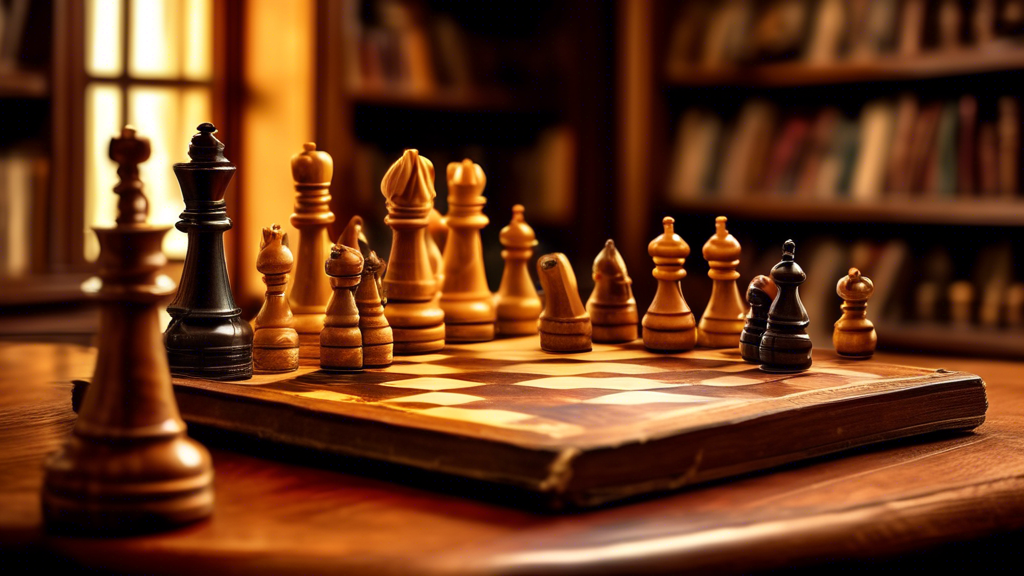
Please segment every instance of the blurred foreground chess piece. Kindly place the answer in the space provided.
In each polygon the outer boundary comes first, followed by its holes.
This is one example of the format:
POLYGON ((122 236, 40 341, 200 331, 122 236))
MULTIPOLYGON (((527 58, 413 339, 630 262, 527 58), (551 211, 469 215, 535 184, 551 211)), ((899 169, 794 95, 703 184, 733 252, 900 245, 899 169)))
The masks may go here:
POLYGON ((736 269, 740 262, 741 245, 726 229, 727 218, 719 215, 716 219, 716 233, 703 245, 703 256, 710 266, 708 273, 713 282, 711 297, 697 327, 697 345, 710 348, 732 348, 736 347, 744 327, 746 308, 737 288, 736 281, 740 276, 736 269))
POLYGON ((503 336, 512 336, 536 334, 538 330, 538 321, 542 308, 542 304, 530 275, 528 264, 533 254, 533 247, 538 244, 534 231, 524 219, 524 206, 518 204, 512 207, 513 214, 510 223, 500 231, 499 238, 504 249, 501 253, 505 264, 498 292, 494 296, 497 316, 496 333, 503 336))
POLYGON ((90 532, 131 534, 188 523, 208 516, 213 510, 212 465, 208 451, 188 437, 174 397, 169 366, 159 327, 158 303, 174 291, 174 283, 159 273, 166 260, 160 248, 163 237, 171 227, 147 225, 147 206, 136 166, 150 156, 149 140, 136 136, 134 129, 127 125, 110 146, 110 157, 118 163, 121 180, 115 190, 123 199, 115 228, 94 228, 100 244, 99 274, 103 284, 93 295, 102 305, 96 369, 68 442, 47 460, 42 498, 45 519, 51 527, 90 532))
POLYGON ((743 359, 748 362, 755 363, 760 363, 759 349, 761 340, 767 325, 767 320, 769 309, 777 294, 778 290, 773 280, 769 276, 759 275, 752 279, 748 286, 746 296, 750 309, 746 316, 744 327, 739 338, 739 350, 743 359))
POLYGON ((631 288, 631 281, 624 261, 615 246, 610 238, 594 260, 592 271, 595 287, 585 307, 590 315, 593 329, 593 341, 600 343, 616 343, 631 342, 637 338, 638 312, 631 288))
POLYGON ((175 228, 188 234, 188 248, 177 294, 166 310, 172 319, 163 335, 172 374, 221 380, 239 380, 251 378, 253 334, 251 326, 241 319, 241 310, 234 301, 227 271, 222 235, 233 226, 228 216, 224 194, 237 168, 224 156, 224 145, 214 135, 217 131, 213 124, 205 123, 197 127, 198 133, 192 137, 188 153, 191 162, 173 164, 173 170, 181 189, 186 206, 175 228))
POLYGON ((367 368, 377 368, 389 366, 393 363, 393 332, 384 315, 384 305, 387 300, 383 297, 381 281, 387 264, 370 248, 367 240, 363 233, 363 222, 360 216, 353 216, 343 232, 340 241, 348 247, 359 250, 364 260, 360 281, 355 293, 355 298, 359 316, 359 325, 362 341, 363 366, 367 368))
POLYGON ((326 370, 358 370, 363 368, 362 337, 359 327, 360 322, 359 313, 355 298, 355 290, 362 279, 363 259, 358 249, 346 246, 340 241, 331 248, 330 256, 325 262, 325 267, 333 292, 326 309, 323 328, 320 334, 320 367, 326 370))
POLYGON ((666 216, 663 220, 664 232, 651 241, 647 249, 655 264, 652 274, 658 281, 656 293, 642 321, 643 344, 650 350, 668 352, 690 350, 695 346, 697 338, 696 324, 692 313, 684 298, 679 282, 687 275, 683 266, 690 253, 689 245, 674 232, 674 219, 666 216))
POLYGON ((837 353, 843 356, 854 358, 870 358, 874 353, 877 341, 877 335, 873 324, 866 316, 867 303, 874 290, 872 281, 861 274, 857 268, 851 268, 847 276, 840 279, 837 285, 837 294, 845 301, 841 306, 843 316, 834 324, 833 343, 837 353))
POLYGON ((765 371, 782 373, 803 371, 812 365, 812 343, 806 331, 809 321, 807 313, 799 297, 798 288, 806 279, 806 275, 800 266, 795 261, 795 243, 790 239, 784 243, 782 260, 771 269, 771 277, 778 288, 778 293, 769 310, 766 329, 762 337, 759 352, 761 363, 760 368, 765 371))
POLYGON ((448 198, 449 210, 445 220, 449 229, 443 253, 444 271, 444 283, 440 298, 440 305, 445 314, 445 340, 451 342, 478 342, 494 340, 496 315, 493 298, 487 283, 480 232, 490 221, 482 212, 486 200, 482 195, 486 182, 486 177, 481 167, 467 158, 460 163, 450 163, 447 168, 448 198))
POLYGON ((267 287, 264 304, 254 320, 253 364, 255 373, 277 373, 297 370, 299 366, 299 335, 293 327, 293 317, 285 292, 294 260, 288 244, 288 237, 277 223, 263 229, 260 249, 256 264, 257 270, 263 274, 263 280, 267 287))
POLYGON ((538 261, 537 268, 546 297, 546 304, 540 316, 539 328, 541 349, 551 352, 583 352, 592 350, 592 330, 591 319, 581 300, 574 272, 566 256, 560 253, 553 253, 541 257, 538 261))
POLYGON ((438 302, 438 277, 428 250, 427 219, 435 198, 433 163, 413 149, 408 149, 388 170, 381 183, 381 191, 385 198, 388 212, 385 222, 393 231, 393 242, 388 266, 383 281, 383 287, 389 304, 385 307, 385 315, 393 331, 395 356, 437 352, 445 347, 445 330, 444 313, 438 302))
POLYGON ((290 161, 295 193, 294 211, 289 220, 299 233, 299 241, 296 254, 295 271, 288 290, 290 306, 294 315, 294 326, 300 338, 300 359, 319 360, 320 333, 323 327, 325 310, 332 293, 330 283, 323 269, 331 244, 327 229, 336 219, 329 206, 331 198, 329 190, 333 174, 333 159, 327 152, 318 151, 314 142, 306 142, 302 151, 292 156, 290 161))

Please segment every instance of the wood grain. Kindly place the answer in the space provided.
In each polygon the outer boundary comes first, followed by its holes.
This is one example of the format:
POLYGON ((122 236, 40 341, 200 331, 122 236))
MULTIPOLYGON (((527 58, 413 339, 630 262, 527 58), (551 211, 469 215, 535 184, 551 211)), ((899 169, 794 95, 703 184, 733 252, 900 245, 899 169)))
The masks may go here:
POLYGON ((851 452, 728 482, 714 483, 669 496, 568 516, 541 515, 457 496, 458 481, 438 479, 453 494, 441 494, 386 480, 402 476, 390 468, 363 476, 348 474, 345 462, 283 457, 265 446, 256 453, 277 457, 271 461, 214 447, 217 508, 211 520, 163 535, 104 540, 43 536, 39 503, 43 457, 58 446, 73 424, 69 380, 90 376, 95 351, 79 346, 1 343, 0 356, 0 551, 37 547, 82 564, 116 571, 270 573, 293 572, 400 574, 513 574, 670 572, 696 568, 734 571, 760 569, 834 558, 872 558, 1024 527, 1024 385, 1020 380, 1022 363, 878 354, 877 361, 979 373, 987 381, 990 407, 986 422, 973 433, 936 435, 851 452))

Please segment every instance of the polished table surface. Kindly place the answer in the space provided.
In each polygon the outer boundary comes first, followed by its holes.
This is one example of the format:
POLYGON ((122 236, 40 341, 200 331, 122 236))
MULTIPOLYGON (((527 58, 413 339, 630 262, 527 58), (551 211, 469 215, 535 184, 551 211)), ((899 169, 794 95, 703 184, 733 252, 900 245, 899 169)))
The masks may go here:
POLYGON ((1024 362, 878 354, 875 361, 965 371, 980 375, 987 383, 989 406, 987 421, 972 433, 945 433, 854 450, 843 454, 594 511, 558 515, 519 510, 502 502, 504 494, 443 477, 426 478, 429 489, 409 480, 408 471, 304 453, 291 458, 289 449, 212 434, 217 509, 211 519, 174 531, 154 535, 103 539, 50 535, 43 530, 40 505, 43 459, 69 435, 75 416, 71 408, 71 380, 90 377, 96 350, 72 344, 0 343, 0 559, 28 558, 132 572, 318 573, 443 574, 663 573, 687 569, 747 570, 844 559, 877 558, 1024 528, 1024 362))

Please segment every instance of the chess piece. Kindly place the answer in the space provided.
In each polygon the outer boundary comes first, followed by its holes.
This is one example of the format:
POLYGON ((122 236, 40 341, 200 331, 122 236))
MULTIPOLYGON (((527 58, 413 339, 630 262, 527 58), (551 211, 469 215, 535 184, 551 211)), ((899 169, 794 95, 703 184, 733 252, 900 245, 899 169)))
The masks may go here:
POLYGON ((540 344, 543 350, 551 352, 583 352, 592 350, 592 326, 590 317, 580 298, 575 275, 566 256, 560 253, 551 253, 540 258, 537 265, 539 277, 546 296, 546 305, 540 316, 539 324, 540 344))
POLYGON ((166 260, 161 250, 162 238, 171 227, 146 224, 148 207, 138 175, 138 164, 150 156, 149 140, 136 136, 134 128, 126 126, 119 137, 111 140, 110 157, 118 163, 121 181, 114 190, 121 196, 120 213, 113 228, 94 228, 100 244, 99 273, 102 285, 91 295, 101 303, 101 317, 96 368, 68 442, 46 461, 42 498, 44 517, 50 526, 97 532, 135 533, 188 523, 209 516, 213 507, 213 471, 208 451, 188 436, 174 397, 166 352, 161 341, 158 302, 174 292, 173 282, 159 273, 166 260))
POLYGON ((716 233, 703 245, 703 255, 710 265, 708 275, 713 281, 711 297, 697 327, 697 345, 710 348, 732 348, 736 346, 744 326, 746 308, 735 283, 740 275, 736 270, 741 250, 740 244, 726 229, 727 218, 719 215, 716 219, 716 233))
POLYGON ((438 251, 442 255, 441 260, 443 265, 443 252, 446 246, 449 229, 444 217, 435 208, 431 208, 428 218, 427 230, 431 240, 438 251))
POLYGON ((326 308, 323 328, 320 334, 320 367, 326 370, 358 370, 363 367, 362 336, 359 327, 360 320, 355 298, 355 290, 362 278, 363 260, 359 250, 346 246, 339 241, 331 249, 330 257, 325 261, 325 267, 333 292, 326 308))
POLYGON ((759 347, 760 368, 767 372, 785 373, 802 371, 810 367, 812 362, 812 343, 806 331, 809 321, 808 316, 799 296, 798 288, 806 279, 806 275, 800 266, 795 261, 795 243, 790 239, 784 243, 782 260, 771 269, 771 277, 778 288, 778 293, 769 310, 766 328, 759 347))
POLYGON ((638 312, 631 288, 631 281, 624 261, 610 238, 594 261, 592 271, 595 286, 585 308, 590 315, 593 329, 592 341, 600 343, 616 343, 631 342, 637 338, 638 312))
POLYGON ((364 368, 379 368, 389 366, 393 363, 393 332, 384 315, 384 305, 386 301, 383 297, 381 281, 387 265, 370 247, 362 229, 362 219, 358 216, 353 216, 341 235, 341 242, 345 245, 359 250, 364 260, 360 281, 355 293, 356 304, 359 315, 359 327, 362 339, 364 368))
POLYGON ((528 263, 533 254, 533 247, 537 245, 534 231, 524 219, 524 206, 516 204, 513 208, 513 215, 509 224, 500 230, 499 239, 504 249, 501 253, 505 264, 499 289, 494 297, 497 317, 496 331, 499 335, 506 336, 528 335, 537 333, 539 316, 542 309, 542 305, 529 272, 528 263))
POLYGON ((233 226, 227 215, 224 193, 237 167, 224 157, 224 145, 214 135, 216 129, 212 123, 204 123, 197 128, 199 132, 193 136, 188 151, 190 162, 173 164, 173 170, 184 196, 185 207, 175 228, 188 234, 188 247, 178 292, 166 310, 172 319, 165 332, 164 339, 172 374, 220 380, 238 380, 251 378, 253 333, 249 324, 241 319, 241 310, 234 302, 227 272, 222 234, 233 226))
POLYGON ((744 327, 739 338, 739 349, 741 356, 745 361, 753 363, 760 363, 759 348, 762 336, 766 328, 769 309, 778 292, 776 285, 769 276, 759 275, 752 279, 747 289, 746 296, 750 309, 746 316, 744 327))
POLYGON ((834 324, 833 343, 837 353, 843 356, 853 358, 869 358, 873 355, 877 341, 877 335, 872 322, 866 316, 867 303, 873 292, 873 282, 861 274, 858 268, 851 268, 847 276, 840 279, 837 285, 837 293, 845 302, 841 305, 842 317, 834 324))
POLYGON ((331 242, 328 236, 328 226, 336 220, 329 206, 331 198, 329 190, 333 173, 333 159, 327 152, 317 150, 314 142, 303 143, 303 151, 291 157, 291 169, 296 193, 293 213, 289 219, 300 235, 296 256, 295 271, 288 289, 290 307, 294 315, 294 326, 300 337, 300 359, 311 360, 319 359, 320 333, 323 327, 325 309, 332 292, 329 280, 323 273, 323 266, 329 252, 331 242))
POLYGON ((674 232, 674 219, 666 216, 663 220, 664 232, 649 243, 648 250, 654 261, 655 267, 652 274, 658 281, 656 292, 651 304, 642 320, 642 332, 644 344, 649 350, 666 352, 690 350, 695 346, 697 337, 696 326, 693 315, 685 300, 679 282, 687 275, 683 266, 690 253, 689 245, 674 232))
POLYGON ((263 229, 260 250, 256 264, 257 270, 263 274, 263 280, 267 287, 264 304, 254 320, 253 365, 256 373, 273 373, 295 371, 299 366, 299 337, 293 326, 293 316, 285 295, 285 291, 294 260, 289 248, 288 237, 276 223, 263 229))
POLYGON ((381 183, 381 190, 386 199, 388 214, 384 221, 394 233, 389 263, 383 281, 383 287, 388 299, 384 314, 393 330, 395 355, 406 355, 434 352, 444 348, 445 338, 444 311, 439 307, 437 278, 429 256, 426 227, 428 215, 435 199, 433 163, 413 149, 408 149, 388 170, 381 183))
POLYGON ((482 195, 486 182, 486 177, 481 167, 467 158, 460 163, 450 163, 447 168, 449 214, 446 218, 448 233, 443 256, 444 268, 444 282, 439 303, 445 314, 445 340, 452 342, 469 342, 488 341, 494 339, 496 315, 492 295, 487 284, 480 232, 490 221, 482 212, 486 200, 482 195))
POLYGON ((948 298, 950 306, 950 319, 954 325, 961 326, 969 326, 973 320, 973 312, 975 296, 975 289, 973 284, 969 281, 963 280, 952 282, 948 289, 948 298))

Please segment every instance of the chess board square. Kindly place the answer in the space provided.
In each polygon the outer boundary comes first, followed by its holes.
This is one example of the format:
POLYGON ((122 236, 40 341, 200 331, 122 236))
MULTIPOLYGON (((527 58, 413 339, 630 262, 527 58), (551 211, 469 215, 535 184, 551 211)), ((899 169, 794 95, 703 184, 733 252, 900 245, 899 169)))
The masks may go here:
POLYGON ((334 401, 339 402, 362 402, 362 398, 348 394, 327 390, 312 390, 310 391, 285 391, 286 394, 301 397, 313 399, 334 401))
POLYGON ((724 376, 701 381, 701 385, 707 386, 731 387, 736 386, 745 386, 763 383, 763 380, 738 376, 729 376, 724 376))
POLYGON ((701 396, 650 391, 628 391, 595 397, 584 401, 583 403, 617 405, 623 406, 630 405, 676 403, 686 403, 690 404, 716 401, 717 398, 701 396))
POLYGON ((565 377, 552 377, 522 381, 518 385, 539 388, 564 390, 592 388, 627 391, 663 388, 676 388, 682 385, 678 383, 661 382, 639 378, 615 377, 592 377, 569 376, 565 377))
POLYGON ((653 374, 669 371, 664 368, 648 365, 607 362, 555 362, 540 362, 513 364, 499 368, 495 371, 504 372, 559 376, 575 376, 583 374, 602 373, 625 374, 629 375, 640 374, 653 374))
POLYGON ((431 377, 419 377, 406 380, 391 382, 384 382, 379 385, 381 386, 436 391, 452 390, 479 386, 480 384, 476 382, 447 378, 431 377))
POLYGON ((419 414, 450 420, 503 427, 532 418, 529 414, 497 409, 480 409, 462 408, 450 406, 445 406, 418 411, 419 414))
POLYGON ((413 403, 434 404, 442 406, 451 406, 460 405, 483 400, 483 398, 466 394, 443 392, 429 392, 410 396, 398 397, 383 401, 389 403, 413 403))

